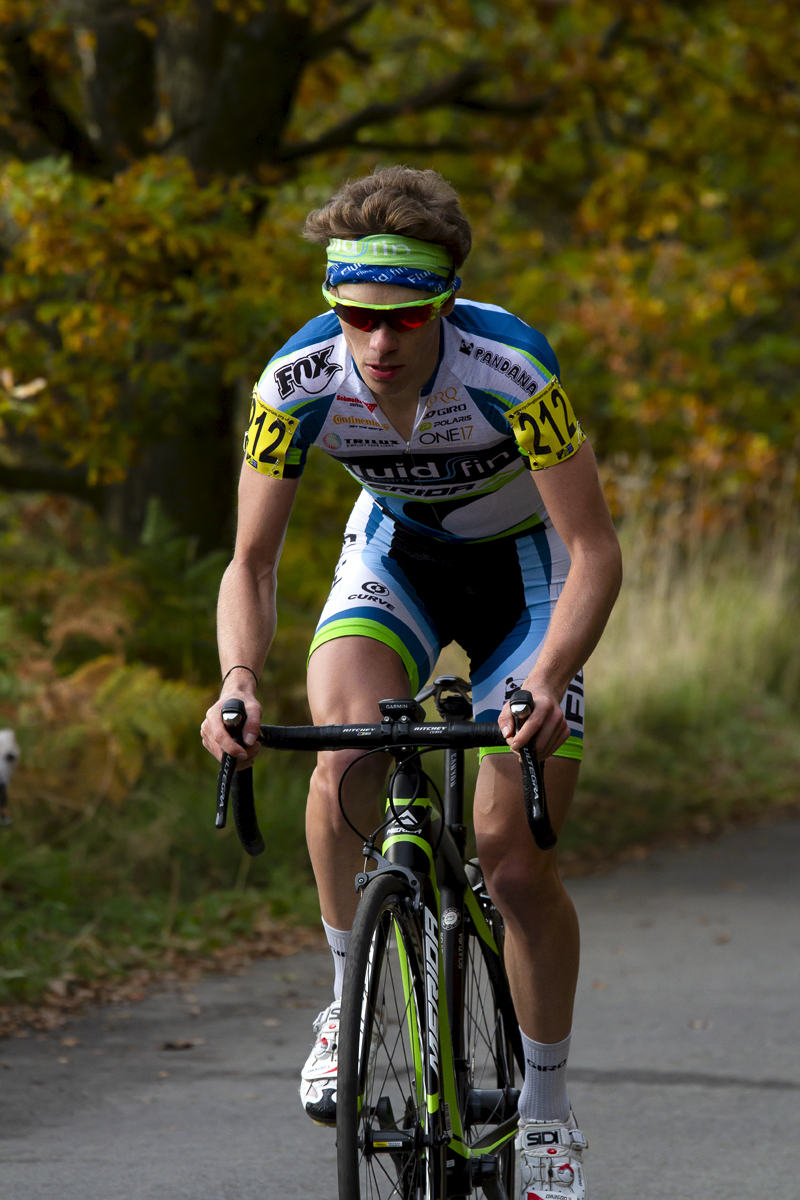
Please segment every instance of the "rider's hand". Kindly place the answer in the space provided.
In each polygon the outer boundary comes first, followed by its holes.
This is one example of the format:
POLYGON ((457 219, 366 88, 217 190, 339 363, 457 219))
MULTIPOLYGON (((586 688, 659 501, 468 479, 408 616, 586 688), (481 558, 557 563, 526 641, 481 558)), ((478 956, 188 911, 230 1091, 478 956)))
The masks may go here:
POLYGON ((223 695, 208 711, 201 727, 201 735, 204 746, 217 760, 221 760, 224 751, 237 759, 237 770, 249 768, 260 752, 261 746, 257 740, 260 728, 262 708, 254 693, 254 686, 248 686, 245 681, 237 685, 236 680, 223 685, 223 695), (223 702, 235 698, 241 699, 245 705, 247 716, 244 726, 244 735, 245 747, 240 746, 227 731, 221 717, 223 702))
POLYGON ((531 693, 534 703, 533 713, 527 719, 518 733, 514 734, 514 723, 508 700, 504 705, 498 721, 502 733, 511 749, 516 752, 524 745, 535 742, 535 752, 540 761, 554 753, 569 737, 570 731, 560 704, 560 698, 543 686, 526 682, 522 686, 531 693))

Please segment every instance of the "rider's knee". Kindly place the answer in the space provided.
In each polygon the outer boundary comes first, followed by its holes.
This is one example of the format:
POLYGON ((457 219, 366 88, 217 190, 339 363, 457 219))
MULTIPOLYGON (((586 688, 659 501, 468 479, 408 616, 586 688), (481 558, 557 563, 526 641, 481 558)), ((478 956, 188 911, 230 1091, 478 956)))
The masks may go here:
POLYGON ((507 847, 483 847, 480 856, 481 866, 488 891, 500 912, 507 915, 532 904, 538 906, 546 903, 548 893, 561 886, 554 852, 544 852, 533 847, 507 847))
POLYGON ((310 795, 317 816, 324 820, 331 834, 343 833, 349 828, 342 807, 351 819, 360 817, 364 808, 372 809, 378 796, 385 772, 381 765, 369 760, 357 761, 361 756, 358 751, 344 751, 321 753, 312 776, 310 795))

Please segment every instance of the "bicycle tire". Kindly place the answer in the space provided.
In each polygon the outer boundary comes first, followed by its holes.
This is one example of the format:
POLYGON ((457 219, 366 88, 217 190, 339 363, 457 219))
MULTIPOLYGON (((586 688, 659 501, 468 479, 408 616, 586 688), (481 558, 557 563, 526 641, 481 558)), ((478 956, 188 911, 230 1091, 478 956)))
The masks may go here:
MULTIPOLYGON (((466 1141, 472 1146, 510 1116, 509 1096, 515 1085, 515 1043, 518 1029, 502 961, 504 929, 502 918, 484 892, 480 902, 480 908, 499 952, 499 959, 481 936, 472 918, 466 921, 463 1018, 465 1056, 468 1066, 468 1087, 482 1090, 484 1096, 493 1091, 499 1093, 495 1106, 471 1118, 465 1111, 466 1141)), ((516 1196, 514 1188, 515 1157, 513 1137, 494 1152, 498 1160, 498 1175, 509 1197, 516 1196)))
POLYGON ((427 1039, 427 1001, 423 946, 419 924, 406 903, 404 882, 388 874, 372 880, 359 903, 348 951, 341 1010, 337 1088, 337 1147, 339 1200, 440 1200, 446 1195, 444 1148, 430 1145, 434 1119, 427 1106, 425 1081, 430 1060, 427 1039))

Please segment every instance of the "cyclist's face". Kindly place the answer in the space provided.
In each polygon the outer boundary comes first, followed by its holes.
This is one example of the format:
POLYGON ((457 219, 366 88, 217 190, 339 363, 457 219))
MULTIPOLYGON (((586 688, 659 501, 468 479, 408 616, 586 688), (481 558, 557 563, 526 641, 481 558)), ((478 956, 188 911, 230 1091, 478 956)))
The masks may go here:
MULTIPOLYGON (((340 322, 346 342, 362 378, 376 397, 393 398, 409 392, 415 399, 435 368, 439 351, 440 321, 438 316, 416 329, 396 331, 384 321, 371 332, 360 331, 344 321, 340 322)), ((344 299, 358 300, 362 304, 404 304, 419 300, 431 294, 399 286, 374 283, 350 283, 339 285, 335 292, 344 299)), ((452 311, 454 300, 452 296, 439 311, 444 315, 452 311)))

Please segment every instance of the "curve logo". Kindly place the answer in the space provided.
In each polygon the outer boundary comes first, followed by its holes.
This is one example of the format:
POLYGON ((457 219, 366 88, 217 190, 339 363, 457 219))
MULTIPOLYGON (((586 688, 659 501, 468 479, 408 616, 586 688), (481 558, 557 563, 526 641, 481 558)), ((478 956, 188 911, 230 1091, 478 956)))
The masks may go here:
POLYGON ((383 585, 376 581, 368 581, 362 584, 362 590, 373 595, 384 596, 389 594, 389 589, 383 585))
POLYGON ((342 446, 342 440, 336 433, 328 433, 322 439, 325 446, 330 449, 336 449, 342 446))
POLYGON ((280 398, 284 399, 293 394, 298 387, 307 392, 313 394, 321 392, 329 382, 332 376, 343 369, 341 365, 328 361, 333 350, 331 345, 297 359, 274 371, 274 378, 279 390, 280 398))

